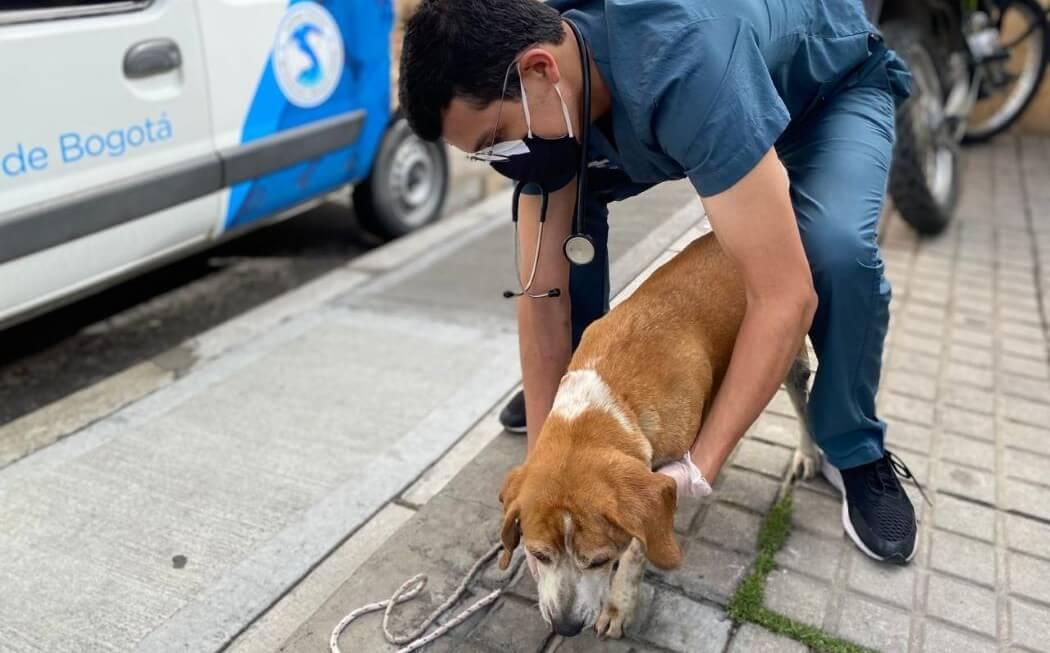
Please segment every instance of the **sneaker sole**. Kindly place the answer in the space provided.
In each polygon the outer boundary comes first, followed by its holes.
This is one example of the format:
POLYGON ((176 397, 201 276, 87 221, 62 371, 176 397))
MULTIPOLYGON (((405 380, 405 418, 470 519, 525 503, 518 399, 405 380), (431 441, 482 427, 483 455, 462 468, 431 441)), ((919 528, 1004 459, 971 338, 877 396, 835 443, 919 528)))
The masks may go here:
POLYGON ((527 427, 523 426, 521 427, 513 426, 509 426, 503 425, 504 430, 509 433, 518 435, 527 433, 527 427))
MULTIPOLYGON (((840 493, 842 500, 841 518, 844 530, 857 547, 866 555, 875 560, 882 562, 889 560, 900 560, 895 558, 880 556, 872 552, 863 542, 856 532, 849 517, 848 504, 840 471, 832 465, 822 456, 821 465, 821 472, 831 485, 840 493)), ((906 563, 911 561, 915 556, 918 550, 919 538, 916 533, 915 543, 911 552, 904 561, 906 563)))

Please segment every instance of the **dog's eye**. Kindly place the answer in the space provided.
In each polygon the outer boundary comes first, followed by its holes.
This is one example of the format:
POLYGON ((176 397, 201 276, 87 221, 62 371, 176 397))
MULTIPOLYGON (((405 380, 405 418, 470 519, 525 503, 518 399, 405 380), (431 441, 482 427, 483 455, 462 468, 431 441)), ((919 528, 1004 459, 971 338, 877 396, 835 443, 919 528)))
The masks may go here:
POLYGON ((551 562, 550 558, 546 555, 542 553, 536 552, 531 552, 530 550, 531 555, 539 562, 543 564, 548 564, 551 562))
POLYGON ((589 569, 593 569, 598 568, 604 566, 609 563, 610 559, 608 558, 599 558, 592 561, 587 567, 589 569))

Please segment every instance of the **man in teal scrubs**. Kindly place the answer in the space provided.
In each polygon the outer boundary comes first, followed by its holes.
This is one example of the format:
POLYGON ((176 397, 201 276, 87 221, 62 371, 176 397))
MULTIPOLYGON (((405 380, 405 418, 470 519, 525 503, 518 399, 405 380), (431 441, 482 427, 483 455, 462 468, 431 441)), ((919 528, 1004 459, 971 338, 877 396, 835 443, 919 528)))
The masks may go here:
MULTIPOLYGON (((731 451, 777 390, 806 332, 820 359, 808 411, 814 437, 826 456, 825 472, 843 491, 845 529, 866 555, 902 564, 912 559, 917 547, 915 513, 898 475, 911 477, 905 466, 883 448, 886 424, 877 418, 875 404, 891 293, 875 238, 892 156, 895 107, 909 95, 910 75, 866 17, 860 0, 424 0, 407 24, 400 78, 400 102, 411 125, 425 140, 443 137, 456 148, 513 163, 501 170, 550 191, 548 215, 532 286, 570 291, 517 300, 524 392, 503 411, 506 426, 529 429, 529 446, 549 412, 559 380, 585 326, 608 310, 607 206, 666 180, 688 178, 702 199, 717 238, 742 272, 749 302, 727 375, 687 459, 672 470, 682 493, 690 493, 689 475, 713 482, 731 451), (584 229, 597 245, 594 264, 569 267, 560 247, 570 232, 576 189, 574 147, 581 129, 589 130, 584 229), (581 31, 592 59, 590 116, 582 116, 583 71, 577 42, 568 20, 581 31)), ((526 193, 519 202, 522 274, 529 275, 536 249, 540 201, 526 193)))

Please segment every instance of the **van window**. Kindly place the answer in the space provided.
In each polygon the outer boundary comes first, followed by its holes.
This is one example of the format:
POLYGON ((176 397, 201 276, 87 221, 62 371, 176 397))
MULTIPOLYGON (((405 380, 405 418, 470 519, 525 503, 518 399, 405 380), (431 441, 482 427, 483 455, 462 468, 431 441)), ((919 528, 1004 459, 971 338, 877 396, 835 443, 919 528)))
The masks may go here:
POLYGON ((6 24, 100 15, 139 10, 150 4, 153 0, 4 0, 0 5, 0 25, 6 24))

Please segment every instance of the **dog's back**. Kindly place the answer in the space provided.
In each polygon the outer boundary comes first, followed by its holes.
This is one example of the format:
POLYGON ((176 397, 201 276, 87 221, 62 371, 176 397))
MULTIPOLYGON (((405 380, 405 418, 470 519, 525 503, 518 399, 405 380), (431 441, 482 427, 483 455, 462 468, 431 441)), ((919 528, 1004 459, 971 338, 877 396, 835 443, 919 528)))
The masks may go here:
POLYGON ((652 274, 633 295, 587 329, 569 369, 594 368, 633 409, 654 449, 654 463, 679 458, 692 443, 702 416, 725 373, 746 305, 743 283, 732 261, 725 255, 714 235, 702 236, 652 274))

